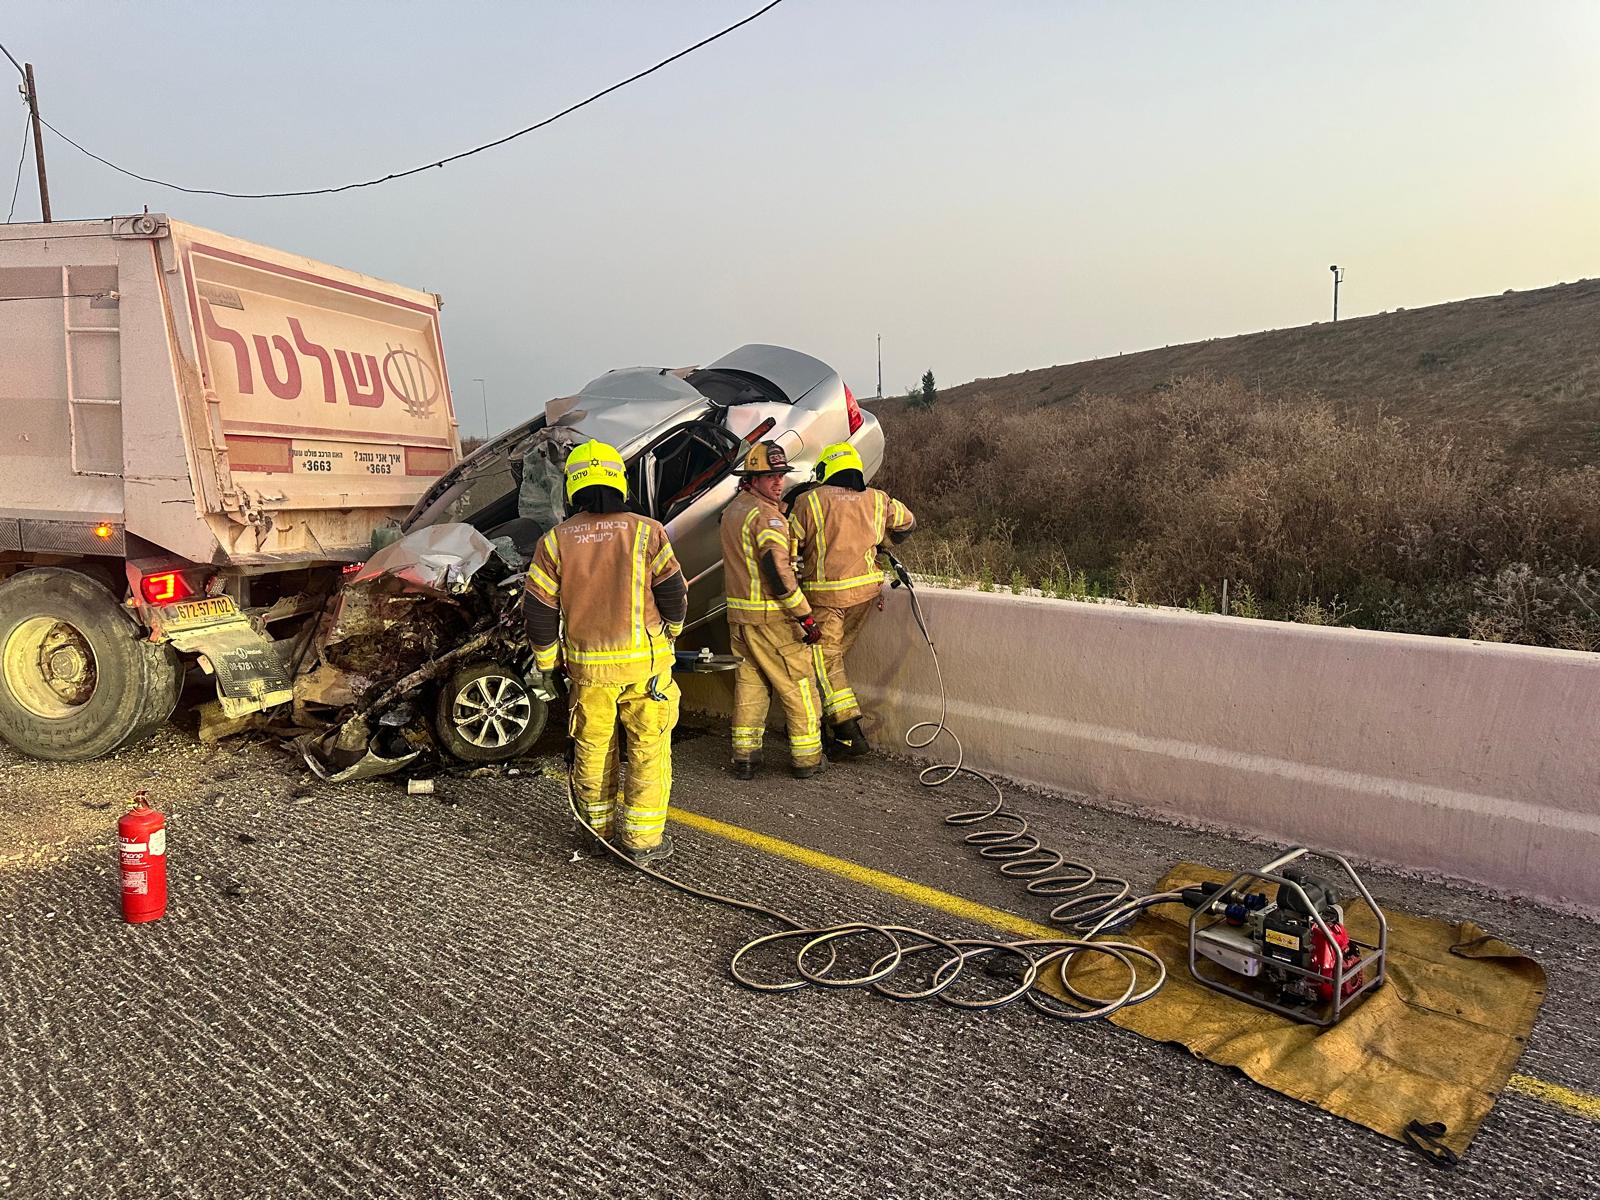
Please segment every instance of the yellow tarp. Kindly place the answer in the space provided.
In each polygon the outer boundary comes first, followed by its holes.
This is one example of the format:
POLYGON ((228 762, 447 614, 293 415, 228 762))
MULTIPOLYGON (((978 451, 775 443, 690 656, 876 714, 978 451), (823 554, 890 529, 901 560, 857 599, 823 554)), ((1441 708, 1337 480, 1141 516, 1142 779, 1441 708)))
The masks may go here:
MULTIPOLYGON (((1520 950, 1490 936, 1470 921, 1454 924, 1385 910, 1390 926, 1388 981, 1331 1029, 1301 1024, 1199 986, 1187 967, 1188 909, 1177 903, 1150 909, 1123 938, 1156 951, 1169 968, 1169 983, 1148 1002, 1120 1011, 1111 1018, 1117 1025, 1156 1040, 1180 1043, 1207 1060, 1239 1068, 1254 1081, 1399 1140, 1409 1121, 1442 1122, 1449 1131, 1439 1140, 1458 1154, 1464 1151, 1509 1079, 1535 1021, 1545 991, 1544 969, 1520 950)), ((1103 956, 1089 956, 1072 973, 1073 984, 1089 995, 1114 997, 1126 986, 1126 970, 1103 956)), ((1181 862, 1153 890, 1168 891, 1207 881, 1228 882, 1233 874, 1181 862)), ((1363 903, 1347 905, 1351 933, 1374 942, 1376 931, 1363 903)))

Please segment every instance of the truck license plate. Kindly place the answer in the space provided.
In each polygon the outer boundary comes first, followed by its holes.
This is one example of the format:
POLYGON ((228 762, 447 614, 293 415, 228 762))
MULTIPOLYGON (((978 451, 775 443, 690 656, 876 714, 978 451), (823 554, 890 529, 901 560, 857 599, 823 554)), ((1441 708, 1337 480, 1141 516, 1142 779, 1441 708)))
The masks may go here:
POLYGON ((190 628, 230 619, 239 615, 239 610, 231 597, 221 596, 197 600, 180 602, 162 607, 160 622, 163 628, 169 630, 190 628))

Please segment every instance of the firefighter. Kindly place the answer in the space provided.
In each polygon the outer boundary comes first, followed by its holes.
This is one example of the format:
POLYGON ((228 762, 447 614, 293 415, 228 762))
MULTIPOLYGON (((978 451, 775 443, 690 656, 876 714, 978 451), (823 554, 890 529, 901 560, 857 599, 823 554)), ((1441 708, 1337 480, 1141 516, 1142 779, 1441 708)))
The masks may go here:
POLYGON ((682 572, 661 523, 625 509, 627 488, 624 462, 614 447, 592 440, 573 448, 565 465, 565 485, 569 517, 540 539, 526 579, 525 620, 541 679, 537 694, 551 696, 559 652, 569 678, 569 731, 575 747, 572 777, 579 807, 591 831, 615 842, 638 864, 671 857, 673 843, 664 833, 671 783, 670 735, 679 715, 679 690, 672 678, 675 640, 687 615, 687 591, 682 572), (617 739, 618 720, 626 734, 627 765, 622 771, 617 739))
POLYGON ((807 779, 822 769, 821 714, 813 658, 806 646, 818 643, 822 635, 791 565, 791 530, 780 504, 784 476, 792 471, 782 447, 770 441, 751 446, 743 461, 739 491, 721 518, 721 545, 731 650, 740 661, 735 675, 732 727, 732 772, 738 779, 752 779, 760 760, 771 689, 785 710, 792 774, 807 779))
POLYGON ((825 447, 816 465, 820 483, 796 500, 791 519, 802 560, 801 584, 822 636, 813 647, 814 664, 822 696, 824 717, 840 756, 854 757, 867 753, 868 745, 860 724, 861 709, 848 681, 843 662, 880 592, 884 576, 877 559, 886 538, 898 545, 913 531, 916 522, 909 508, 883 491, 866 486, 862 458, 849 442, 825 447))

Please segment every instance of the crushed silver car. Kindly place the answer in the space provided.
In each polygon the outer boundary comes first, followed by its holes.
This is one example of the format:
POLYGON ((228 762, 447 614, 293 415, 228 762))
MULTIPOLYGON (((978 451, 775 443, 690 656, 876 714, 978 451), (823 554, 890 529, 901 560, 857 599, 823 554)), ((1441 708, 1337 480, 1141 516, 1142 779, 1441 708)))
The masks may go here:
POLYGON ((315 718, 328 732, 301 740, 309 762, 331 778, 354 778, 404 766, 417 750, 432 749, 460 762, 503 762, 525 753, 545 726, 547 710, 527 684, 532 659, 520 632, 520 579, 540 537, 565 516, 562 470, 569 448, 592 437, 616 446, 628 464, 630 505, 664 523, 689 583, 689 628, 710 622, 724 609, 719 521, 738 484, 733 472, 750 444, 771 439, 784 446, 801 482, 823 447, 847 439, 860 450, 869 480, 883 463, 884 438, 877 419, 861 409, 838 373, 815 357, 780 347, 753 343, 696 369, 632 368, 608 372, 573 395, 549 402, 543 414, 490 440, 435 483, 358 576, 347 585, 321 636, 317 657, 297 682, 297 718, 315 718), (452 546, 463 554, 459 564, 440 554, 452 546))

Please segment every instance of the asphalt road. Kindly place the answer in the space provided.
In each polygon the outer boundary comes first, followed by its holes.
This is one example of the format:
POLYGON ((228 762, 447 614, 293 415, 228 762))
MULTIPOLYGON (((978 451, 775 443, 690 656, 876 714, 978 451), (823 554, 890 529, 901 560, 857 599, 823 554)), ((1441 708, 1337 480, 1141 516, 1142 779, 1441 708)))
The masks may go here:
MULTIPOLYGON (((0 756, 0 1193, 8 1197, 785 1197, 798 1196, 1035 1197, 1593 1197, 1600 1194, 1599 1125, 1562 1106, 1507 1091, 1457 1171, 1437 1172, 1403 1147, 1168 1047, 1100 1023, 1063 1027, 1019 1007, 982 1015, 849 993, 752 994, 727 979, 730 952, 770 925, 666 891, 601 860, 571 860, 560 783, 542 776, 440 780, 437 795, 409 797, 394 781, 335 786, 309 781, 295 760, 268 744, 205 748, 171 729, 152 742, 95 765, 48 765, 0 756), (123 799, 141 785, 169 812, 174 902, 161 923, 133 928, 118 921, 112 831, 123 799)), ((691 726, 678 745, 676 798, 684 807, 1042 921, 1046 913, 940 825, 946 798, 922 792, 905 766, 883 758, 837 767, 811 785, 775 773, 738 785, 722 773, 723 733, 691 726)), ((1519 1071, 1586 1093, 1600 1093, 1600 925, 1467 889, 1373 871, 1374 892, 1397 908, 1478 922, 1537 955, 1550 971, 1549 998, 1519 1071)), ((817 919, 901 920, 952 934, 982 933, 943 913, 678 825, 675 873, 817 919)), ((1048 839, 1147 888, 1177 858, 1256 862, 1261 847, 1033 793, 1017 800, 1048 839)))

